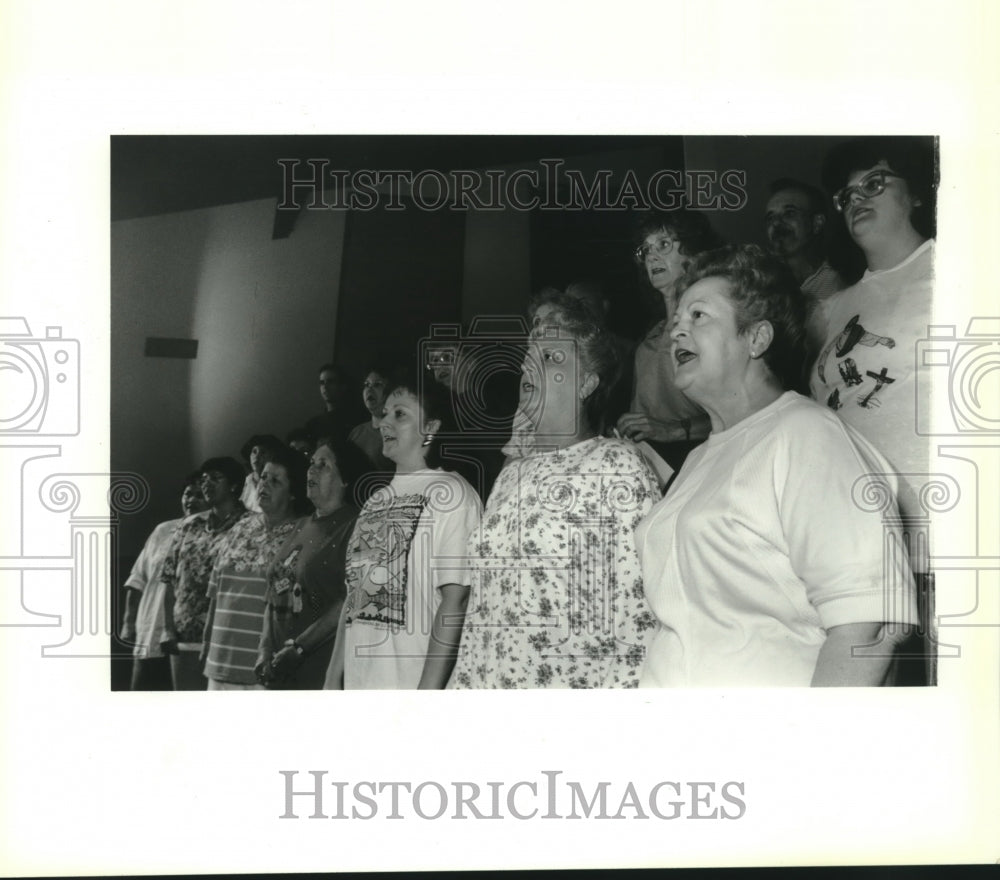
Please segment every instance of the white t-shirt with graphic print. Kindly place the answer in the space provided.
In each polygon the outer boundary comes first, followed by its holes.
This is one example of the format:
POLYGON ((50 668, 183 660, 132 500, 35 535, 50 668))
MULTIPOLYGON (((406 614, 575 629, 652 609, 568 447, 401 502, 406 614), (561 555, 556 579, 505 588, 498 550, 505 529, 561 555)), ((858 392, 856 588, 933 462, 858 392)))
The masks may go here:
POLYGON ((347 590, 344 641, 344 689, 415 689, 419 683, 428 651, 432 623, 441 601, 440 587, 449 584, 470 585, 466 548, 470 534, 478 527, 483 505, 471 484, 455 473, 428 469, 397 476, 369 499, 359 515, 347 549, 346 570, 347 590))

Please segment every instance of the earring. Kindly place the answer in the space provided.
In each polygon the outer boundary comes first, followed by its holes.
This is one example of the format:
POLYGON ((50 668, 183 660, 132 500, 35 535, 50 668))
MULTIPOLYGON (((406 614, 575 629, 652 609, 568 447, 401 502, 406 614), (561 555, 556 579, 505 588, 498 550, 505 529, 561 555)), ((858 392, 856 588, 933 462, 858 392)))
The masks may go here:
POLYGON ((433 434, 429 433, 425 435, 425 438, 422 443, 422 446, 425 447, 429 446, 433 440, 433 434))

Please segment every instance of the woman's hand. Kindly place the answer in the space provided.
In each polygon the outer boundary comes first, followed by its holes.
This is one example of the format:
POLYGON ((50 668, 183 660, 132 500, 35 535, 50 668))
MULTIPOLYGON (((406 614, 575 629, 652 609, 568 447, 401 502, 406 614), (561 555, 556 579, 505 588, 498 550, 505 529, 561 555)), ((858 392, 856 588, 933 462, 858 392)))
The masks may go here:
POLYGON ((622 415, 619 419, 616 427, 622 437, 635 441, 652 440, 660 442, 679 442, 689 440, 691 436, 691 420, 662 421, 654 419, 641 412, 630 412, 622 415))
POLYGON ((258 656, 254 669, 255 675, 259 683, 266 686, 274 679, 274 672, 272 666, 272 657, 270 652, 260 652, 258 656))
POLYGON ((276 653, 271 661, 270 665, 273 677, 285 677, 293 673, 302 663, 304 655, 297 645, 286 645, 276 653))

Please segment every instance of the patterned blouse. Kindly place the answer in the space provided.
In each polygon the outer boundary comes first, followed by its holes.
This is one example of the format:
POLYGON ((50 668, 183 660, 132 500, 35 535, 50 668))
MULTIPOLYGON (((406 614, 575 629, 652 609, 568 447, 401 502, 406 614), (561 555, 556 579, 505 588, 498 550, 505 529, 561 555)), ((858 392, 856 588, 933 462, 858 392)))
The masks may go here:
MULTIPOLYGON (((267 573, 268 584, 265 597, 269 619, 270 643, 261 646, 272 654, 278 653, 287 639, 297 639, 301 634, 334 606, 339 606, 345 595, 345 552, 358 512, 353 506, 345 505, 326 516, 313 515, 298 520, 282 545, 276 552, 267 573)), ((331 638, 311 652, 287 679, 274 683, 274 687, 296 689, 321 689, 335 641, 331 638)))
POLYGON ((249 513, 231 528, 221 546, 209 580, 208 597, 217 600, 205 668, 206 677, 219 681, 246 684, 256 684, 254 670, 264 621, 267 568, 281 544, 295 528, 296 520, 290 520, 269 529, 264 513, 249 513))
POLYGON ((510 462, 498 479, 483 516, 481 531, 469 540, 473 582, 458 660, 449 684, 450 688, 547 688, 636 687, 645 652, 644 643, 656 626, 645 599, 634 539, 634 528, 660 496, 655 478, 634 445, 618 440, 593 438, 560 450, 532 455, 510 462))
POLYGON ((209 601, 207 590, 210 576, 220 548, 229 529, 247 513, 242 504, 238 504, 237 508, 222 520, 212 511, 195 514, 184 521, 175 534, 164 564, 161 579, 164 584, 165 639, 175 634, 178 642, 185 643, 198 643, 202 641, 209 601))

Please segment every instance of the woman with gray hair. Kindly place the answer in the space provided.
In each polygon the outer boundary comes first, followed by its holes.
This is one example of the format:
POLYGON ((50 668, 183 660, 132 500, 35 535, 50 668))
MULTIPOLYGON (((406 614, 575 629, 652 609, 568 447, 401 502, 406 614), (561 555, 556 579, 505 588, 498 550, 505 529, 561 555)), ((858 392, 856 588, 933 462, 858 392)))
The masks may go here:
POLYGON ((549 309, 534 323, 524 364, 519 409, 534 440, 502 470, 487 503, 479 533, 469 541, 473 583, 458 661, 449 683, 450 688, 558 688, 635 687, 647 637, 655 623, 644 600, 633 529, 660 495, 655 479, 634 444, 601 436, 608 393, 618 370, 617 355, 612 339, 583 304, 567 296, 549 300, 549 309))
POLYGON ((858 503, 875 494, 893 510, 896 481, 887 462, 874 447, 825 408, 791 390, 801 373, 804 354, 803 307, 796 282, 786 266, 754 245, 709 252, 695 259, 681 283, 671 337, 677 387, 708 412, 713 430, 707 441, 689 456, 667 495, 638 526, 637 537, 646 593, 658 622, 642 673, 642 686, 883 685, 893 650, 916 619, 912 576, 903 553, 885 554, 892 516, 884 523, 858 503))

